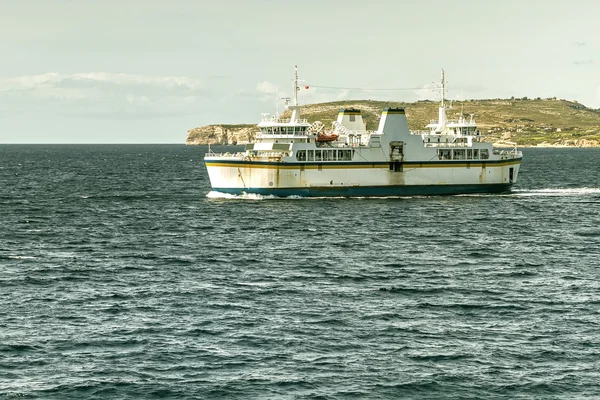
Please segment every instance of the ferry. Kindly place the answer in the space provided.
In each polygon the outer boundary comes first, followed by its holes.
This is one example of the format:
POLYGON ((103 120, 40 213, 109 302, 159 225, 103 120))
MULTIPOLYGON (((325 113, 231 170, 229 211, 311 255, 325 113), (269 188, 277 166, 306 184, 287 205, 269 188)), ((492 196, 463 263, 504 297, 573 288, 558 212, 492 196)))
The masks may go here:
POLYGON ((443 69, 440 88, 441 102, 437 120, 431 120, 423 131, 409 131, 404 108, 383 108, 377 131, 368 130, 358 109, 341 109, 331 130, 325 130, 324 124, 319 121, 311 123, 302 118, 298 98, 299 86, 296 66, 293 81, 293 103, 285 105, 291 112, 291 118, 284 119, 266 114, 262 115, 255 141, 246 145, 245 150, 237 153, 215 153, 209 149, 204 159, 213 191, 235 195, 248 194, 313 197, 332 196, 341 197, 446 195, 507 192, 517 181, 523 153, 516 148, 495 149, 492 143, 484 141, 472 116, 449 120, 446 115, 445 84, 443 69))

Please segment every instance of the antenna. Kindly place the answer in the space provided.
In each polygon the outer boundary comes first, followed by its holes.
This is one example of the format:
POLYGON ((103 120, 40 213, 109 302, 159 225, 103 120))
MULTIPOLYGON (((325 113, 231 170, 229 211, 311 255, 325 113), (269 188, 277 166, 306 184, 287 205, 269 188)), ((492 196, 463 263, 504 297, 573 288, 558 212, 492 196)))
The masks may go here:
POLYGON ((441 72, 441 107, 444 107, 445 91, 445 86, 444 73, 444 69, 442 69, 441 72))
POLYGON ((298 83, 297 65, 295 65, 294 68, 293 90, 293 94, 294 100, 293 105, 296 106, 298 105, 297 96, 299 90, 298 83))

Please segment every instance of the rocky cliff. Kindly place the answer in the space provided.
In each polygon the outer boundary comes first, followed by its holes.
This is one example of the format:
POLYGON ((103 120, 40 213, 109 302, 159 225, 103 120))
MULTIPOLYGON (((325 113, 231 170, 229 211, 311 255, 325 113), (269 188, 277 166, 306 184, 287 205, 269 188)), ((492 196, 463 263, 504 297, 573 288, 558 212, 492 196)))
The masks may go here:
POLYGON ((209 144, 228 145, 245 144, 249 142, 254 141, 257 129, 256 125, 209 125, 188 130, 186 142, 187 145, 202 145, 209 144))

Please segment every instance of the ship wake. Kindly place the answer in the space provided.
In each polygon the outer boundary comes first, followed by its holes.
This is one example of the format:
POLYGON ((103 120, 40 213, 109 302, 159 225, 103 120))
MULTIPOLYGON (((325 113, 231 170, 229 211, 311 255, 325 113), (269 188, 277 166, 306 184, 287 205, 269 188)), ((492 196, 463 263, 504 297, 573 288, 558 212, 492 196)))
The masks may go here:
POLYGON ((531 197, 556 197, 579 196, 600 195, 600 188, 588 187, 582 187, 580 188, 551 188, 529 189, 514 189, 510 194, 514 196, 531 197))

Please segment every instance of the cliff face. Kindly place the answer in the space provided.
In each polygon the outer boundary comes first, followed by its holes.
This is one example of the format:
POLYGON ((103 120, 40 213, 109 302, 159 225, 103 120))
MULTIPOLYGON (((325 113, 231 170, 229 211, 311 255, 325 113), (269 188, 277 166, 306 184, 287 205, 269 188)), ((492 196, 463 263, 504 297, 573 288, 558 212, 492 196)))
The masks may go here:
POLYGON ((537 144, 537 147, 570 147, 593 148, 600 148, 600 140, 586 139, 567 139, 565 140, 559 140, 555 142, 550 143, 548 142, 544 142, 537 144))
POLYGON ((256 125, 209 125, 188 130, 186 142, 187 145, 202 145, 207 144, 228 145, 245 144, 254 141, 255 139, 257 129, 256 125))

